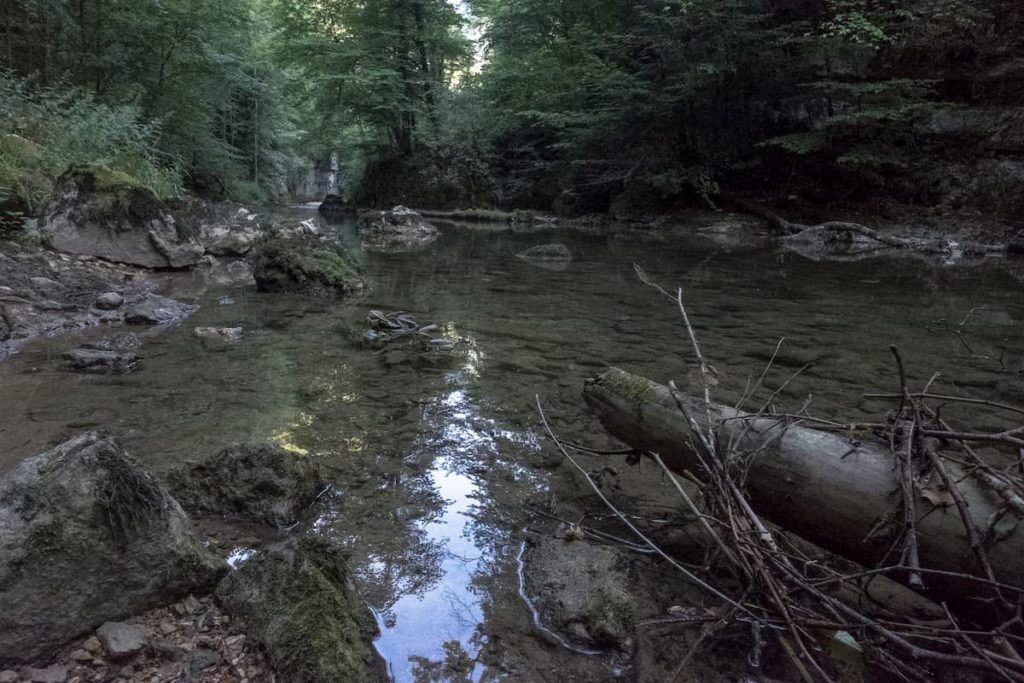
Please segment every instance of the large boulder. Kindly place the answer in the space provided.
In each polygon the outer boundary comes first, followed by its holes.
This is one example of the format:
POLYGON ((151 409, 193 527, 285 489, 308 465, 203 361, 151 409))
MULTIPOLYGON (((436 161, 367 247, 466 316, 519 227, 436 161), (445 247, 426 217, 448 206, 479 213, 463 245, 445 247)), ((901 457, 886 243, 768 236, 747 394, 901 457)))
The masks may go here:
POLYGON ((178 225, 166 206, 148 189, 137 184, 129 176, 99 167, 74 167, 60 178, 53 196, 42 212, 40 229, 53 248, 70 253, 91 255, 105 260, 150 268, 184 268, 197 264, 204 253, 202 245, 183 227, 178 225))
POLYGON ((372 646, 372 640, 379 634, 373 616, 355 592, 344 557, 337 549, 321 540, 306 537, 260 551, 221 581, 216 592, 217 600, 237 625, 262 644, 281 680, 303 683, 332 683, 340 681, 389 681, 384 662, 372 646))
POLYGON ((188 511, 199 514, 210 514, 244 518, 259 523, 282 527, 294 524, 302 511, 314 502, 325 486, 320 470, 313 461, 270 444, 235 444, 225 448, 206 460, 191 463, 171 473, 168 477, 175 497, 188 511))
POLYGON ((352 257, 339 247, 312 237, 272 237, 262 241, 257 248, 253 266, 257 288, 264 292, 290 292, 325 298, 338 298, 362 290, 365 284, 361 270, 352 257))
POLYGON ((190 592, 212 585, 222 565, 205 550, 199 538, 193 533, 189 518, 160 482, 140 467, 114 439, 93 432, 80 435, 41 455, 26 459, 0 478, 0 664, 28 662, 52 653, 58 646, 105 623, 177 600, 190 592))
POLYGON ((402 206, 397 206, 389 211, 368 211, 361 214, 358 223, 359 231, 364 241, 364 247, 371 250, 389 252, 417 251, 424 248, 438 238, 438 229, 427 221, 417 212, 402 206))

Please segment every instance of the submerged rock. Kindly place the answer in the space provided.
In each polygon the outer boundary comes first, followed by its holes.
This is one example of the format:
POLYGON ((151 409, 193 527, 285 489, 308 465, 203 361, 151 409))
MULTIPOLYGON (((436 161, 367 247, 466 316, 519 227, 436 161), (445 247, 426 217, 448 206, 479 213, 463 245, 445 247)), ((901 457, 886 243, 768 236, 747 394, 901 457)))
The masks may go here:
POLYGON ((206 460, 188 465, 171 473, 168 478, 175 496, 185 508, 194 513, 242 517, 260 523, 282 527, 294 524, 302 511, 310 505, 324 489, 325 483, 318 467, 312 460, 269 444, 235 444, 223 449, 206 460))
POLYGON ((551 243, 532 247, 517 254, 517 258, 524 260, 532 265, 555 270, 564 270, 572 260, 572 253, 566 246, 559 243, 551 243))
POLYGON ((542 538, 535 543, 527 555, 525 569, 527 593, 550 627, 562 637, 579 647, 616 650, 629 655, 635 649, 636 611, 635 603, 628 592, 629 578, 619 567, 620 556, 612 549, 583 542, 569 542, 554 538, 542 538))
POLYGON ((160 605, 212 584, 222 565, 203 548, 182 508, 156 479, 144 471, 114 439, 92 432, 76 437, 45 453, 25 460, 0 478, 0 663, 28 662, 52 652, 57 646, 106 622, 160 605))
POLYGON ((339 247, 311 238, 294 237, 290 238, 270 238, 262 242, 258 248, 254 262, 254 276, 259 290, 266 292, 291 292, 324 298, 339 298, 364 289, 365 284, 361 270, 349 254, 339 247))
POLYGON ((364 247, 375 251, 396 252, 416 251, 424 248, 438 238, 438 229, 424 219, 419 213, 402 206, 397 206, 389 211, 368 211, 359 216, 359 231, 364 240, 364 247))
POLYGON ((152 268, 184 268, 198 263, 204 253, 202 245, 178 226, 165 205, 147 188, 140 185, 127 175, 98 167, 74 167, 62 176, 52 198, 42 212, 40 230, 53 247, 60 251, 94 256, 105 260, 152 268))
POLYGON ((129 324, 144 325, 161 325, 180 322, 198 310, 198 306, 187 304, 171 299, 157 295, 149 295, 144 299, 128 307, 125 312, 125 322, 129 324))
POLYGON ((230 343, 240 341, 243 335, 243 328, 240 327, 232 328, 197 327, 193 329, 193 336, 200 339, 215 342, 230 343))
POLYGON ((340 551, 319 539, 303 538, 262 551, 226 577, 215 591, 218 601, 249 636, 262 644, 281 680, 316 683, 332 683, 336 681, 388 681, 385 664, 370 642, 378 633, 374 619, 354 590, 344 558, 340 551))
POLYGON ((64 353, 64 358, 71 369, 80 372, 95 374, 121 374, 133 371, 139 362, 138 354, 133 350, 100 349, 84 346, 64 353))

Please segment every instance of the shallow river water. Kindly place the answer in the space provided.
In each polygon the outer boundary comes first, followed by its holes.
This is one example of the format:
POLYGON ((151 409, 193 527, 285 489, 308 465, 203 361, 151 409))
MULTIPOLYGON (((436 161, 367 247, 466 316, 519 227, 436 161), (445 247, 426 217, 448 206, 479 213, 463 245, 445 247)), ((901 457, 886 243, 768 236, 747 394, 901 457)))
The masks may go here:
MULTIPOLYGON (((440 240, 417 254, 360 253, 371 285, 365 294, 339 303, 256 293, 253 289, 198 286, 195 276, 168 277, 163 283, 170 296, 193 296, 202 308, 185 324, 145 336, 141 369, 122 378, 79 375, 61 369, 60 354, 82 339, 76 334, 30 344, 0 368, 0 469, 79 431, 98 427, 118 434, 138 459, 160 471, 234 441, 271 440, 303 457, 318 457, 333 474, 335 487, 311 525, 348 548, 361 592, 375 613, 382 633, 377 645, 396 680, 557 680, 613 678, 623 672, 614 662, 567 650, 537 625, 531 605, 523 600, 518 557, 530 517, 527 506, 569 494, 531 404, 540 394, 556 429, 573 439, 609 443, 579 397, 584 379, 612 365, 685 386, 696 378, 674 304, 637 281, 634 262, 669 289, 682 285, 695 328, 719 374, 719 397, 732 400, 765 365, 780 338, 787 339, 765 384, 772 389, 805 364, 812 364, 778 397, 781 407, 796 409, 811 395, 810 411, 846 420, 879 415, 888 403, 860 398, 865 391, 891 391, 897 383, 888 344, 902 347, 911 381, 920 384, 941 370, 937 388, 1013 402, 1024 396, 1024 286, 1001 268, 932 265, 910 259, 821 264, 693 225, 657 233, 624 229, 601 235, 548 229, 523 231, 443 223, 440 240), (367 311, 408 311, 422 322, 434 322, 462 348, 456 358, 434 362, 401 352, 378 353, 359 344, 367 311), (555 241, 568 245, 575 258, 564 270, 535 267, 514 256, 529 247, 555 241), (191 336, 193 326, 243 326, 244 341, 214 349, 191 336)), ((350 245, 359 243, 350 222, 332 225, 350 245)))

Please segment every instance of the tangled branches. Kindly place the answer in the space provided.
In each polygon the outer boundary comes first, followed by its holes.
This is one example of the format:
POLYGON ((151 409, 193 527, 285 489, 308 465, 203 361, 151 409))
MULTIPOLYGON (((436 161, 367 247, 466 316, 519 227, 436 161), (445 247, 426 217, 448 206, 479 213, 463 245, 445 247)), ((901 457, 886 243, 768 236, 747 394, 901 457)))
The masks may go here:
MULTIPOLYGON (((910 391, 899 350, 893 347, 900 375, 898 405, 885 422, 863 425, 840 425, 807 417, 802 408, 795 416, 777 416, 784 432, 792 422, 808 420, 826 428, 870 430, 890 445, 898 507, 879 534, 889 539, 889 550, 875 566, 862 567, 841 561, 823 562, 809 552, 807 544, 770 524, 758 514, 745 485, 751 462, 759 455, 748 451, 750 441, 743 438, 757 419, 770 411, 779 388, 753 413, 743 415, 741 427, 724 428, 721 410, 712 403, 711 390, 715 370, 704 356, 679 290, 671 295, 636 268, 640 279, 672 300, 679 310, 702 378, 702 401, 686 401, 675 385, 669 384, 670 393, 689 430, 689 450, 695 454, 698 471, 682 473, 700 484, 700 500, 688 493, 658 453, 648 453, 673 484, 683 506, 697 519, 707 539, 707 557, 697 573, 663 551, 620 512, 552 431, 537 400, 547 432, 566 458, 586 479, 597 495, 642 542, 711 599, 721 604, 717 629, 706 630, 678 667, 679 676, 703 641, 731 625, 745 625, 751 634, 751 662, 758 661, 769 642, 803 681, 834 681, 843 677, 828 648, 836 639, 854 643, 867 664, 901 681, 932 681, 939 669, 969 669, 1000 680, 1024 681, 1024 591, 1016 584, 1021 577, 998 577, 987 553, 998 533, 1012 533, 1024 504, 1024 485, 1018 473, 997 467, 974 450, 979 443, 1017 452, 1024 444, 1024 428, 989 434, 957 431, 929 401, 977 401, 930 394, 934 378, 919 393, 910 391), (865 608, 872 600, 867 588, 884 577, 895 578, 926 594, 932 584, 951 579, 974 588, 971 599, 985 608, 983 619, 959 609, 957 605, 932 604, 934 618, 926 621, 898 611, 865 608), (918 525, 923 515, 943 507, 956 511, 978 569, 960 572, 929 567, 919 552, 918 525), (981 483, 1002 502, 986 530, 980 527, 961 486, 968 479, 981 483), (963 453, 958 457, 944 453, 953 447, 963 453)), ((759 390, 768 369, 744 395, 746 400, 759 390)))

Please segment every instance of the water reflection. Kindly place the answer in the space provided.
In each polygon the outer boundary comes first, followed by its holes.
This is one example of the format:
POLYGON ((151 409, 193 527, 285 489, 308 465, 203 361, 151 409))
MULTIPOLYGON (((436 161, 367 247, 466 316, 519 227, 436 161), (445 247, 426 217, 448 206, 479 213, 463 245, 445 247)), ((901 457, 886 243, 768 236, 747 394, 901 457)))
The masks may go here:
MULTIPOLYGON (((427 484, 443 502, 439 516, 419 524, 418 531, 439 549, 436 580, 415 591, 395 595, 391 602, 375 605, 381 632, 377 645, 397 681, 428 680, 442 663, 462 662, 467 680, 479 681, 485 668, 475 660, 485 640, 480 628, 484 619, 482 603, 488 596, 476 586, 479 574, 487 569, 494 550, 489 533, 480 533, 479 502, 485 496, 487 466, 499 457, 498 439, 513 440, 520 436, 498 428, 494 421, 483 417, 464 386, 476 373, 469 367, 448 376, 447 380, 452 388, 425 406, 422 419, 422 434, 408 456, 409 460, 429 463, 427 484)), ((371 578, 380 564, 366 572, 371 578)))

